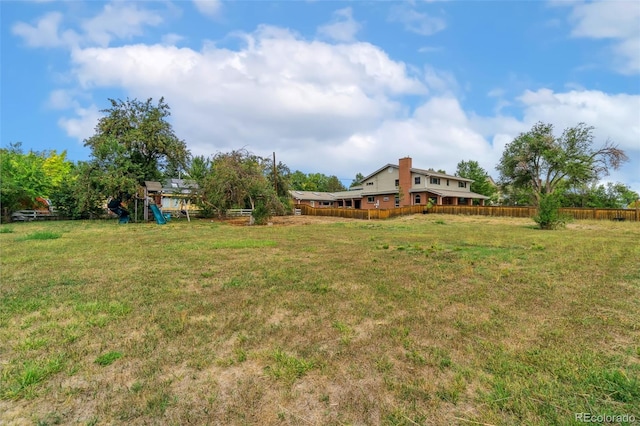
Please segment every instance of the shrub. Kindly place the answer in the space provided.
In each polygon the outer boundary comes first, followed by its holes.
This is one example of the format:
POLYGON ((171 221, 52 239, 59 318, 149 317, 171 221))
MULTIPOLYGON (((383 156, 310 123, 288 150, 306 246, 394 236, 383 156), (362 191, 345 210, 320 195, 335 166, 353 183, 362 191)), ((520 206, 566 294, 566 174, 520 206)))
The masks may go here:
POLYGON ((532 218, 539 225, 541 229, 556 229, 564 226, 567 222, 567 218, 559 213, 560 201, 558 197, 553 194, 542 194, 539 202, 537 215, 532 218))
POLYGON ((267 223, 271 216, 271 213, 268 207, 264 203, 258 202, 254 208, 252 214, 255 224, 259 225, 263 225, 267 223))

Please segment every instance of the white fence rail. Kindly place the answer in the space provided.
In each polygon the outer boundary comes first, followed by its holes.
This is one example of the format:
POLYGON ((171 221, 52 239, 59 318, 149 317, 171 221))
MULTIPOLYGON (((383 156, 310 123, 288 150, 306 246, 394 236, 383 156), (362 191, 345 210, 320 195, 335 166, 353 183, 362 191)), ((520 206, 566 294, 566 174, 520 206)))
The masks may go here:
POLYGON ((253 211, 252 209, 230 209, 226 211, 226 216, 230 217, 234 217, 251 216, 253 211))
POLYGON ((57 213, 52 211, 44 210, 19 210, 11 213, 11 221, 32 221, 36 220, 57 219, 57 213))

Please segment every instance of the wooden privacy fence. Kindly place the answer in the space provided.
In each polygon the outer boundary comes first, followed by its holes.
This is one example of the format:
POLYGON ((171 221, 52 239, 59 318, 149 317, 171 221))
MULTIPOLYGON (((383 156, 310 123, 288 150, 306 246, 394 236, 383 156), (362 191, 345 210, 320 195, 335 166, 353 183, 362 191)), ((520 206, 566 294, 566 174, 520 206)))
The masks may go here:
POLYGON ((359 219, 386 219, 397 216, 415 214, 422 214, 425 210, 425 206, 413 206, 391 209, 368 209, 334 208, 316 208, 303 204, 295 205, 295 208, 300 210, 303 215, 322 216, 328 216, 359 219))
POLYGON ((521 206, 472 206, 460 205, 456 206, 452 205, 437 205, 429 208, 429 213, 444 214, 471 215, 493 216, 525 218, 535 216, 537 212, 536 207, 521 206))
POLYGON ((561 214, 566 215, 575 219, 611 220, 628 221, 640 221, 640 210, 636 209, 607 209, 585 208, 561 208, 559 210, 561 214))
MULTIPOLYGON (((404 215, 428 213, 433 214, 451 214, 529 218, 535 216, 538 210, 534 207, 500 206, 469 206, 437 205, 428 209, 424 206, 413 206, 390 209, 373 209, 369 210, 342 208, 315 208, 302 204, 294 206, 304 215, 327 216, 361 219, 385 219, 404 215)), ((583 208, 559 208, 560 214, 576 219, 612 220, 629 221, 640 221, 640 210, 634 209, 605 209, 583 208)))

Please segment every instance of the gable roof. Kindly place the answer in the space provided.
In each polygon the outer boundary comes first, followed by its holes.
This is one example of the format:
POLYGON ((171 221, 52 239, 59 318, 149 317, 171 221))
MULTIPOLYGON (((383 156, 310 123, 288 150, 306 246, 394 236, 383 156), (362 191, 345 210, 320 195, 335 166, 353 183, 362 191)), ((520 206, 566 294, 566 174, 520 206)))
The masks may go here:
POLYGON ((389 163, 384 166, 380 168, 374 172, 368 175, 361 180, 363 182, 376 175, 384 170, 389 168, 389 167, 397 169, 399 169, 399 167, 400 166, 389 163))
POLYGON ((166 181, 164 187, 163 185, 162 191, 167 194, 176 193, 188 194, 192 192, 192 190, 197 190, 199 187, 195 181, 187 179, 183 179, 171 178, 166 181))
MULTIPOLYGON (((433 170, 429 169, 412 168, 409 170, 413 173, 419 174, 431 177, 431 176, 436 177, 442 178, 469 182, 473 182, 474 180, 458 176, 437 172, 433 170)), ((394 164, 388 163, 362 179, 362 183, 363 182, 385 170, 389 168, 399 169, 399 166, 394 164)))
POLYGON ((489 199, 490 197, 480 194, 472 192, 466 191, 445 190, 439 189, 428 188, 425 190, 425 188, 420 188, 419 190, 415 189, 409 192, 425 192, 433 193, 440 196, 445 197, 471 198, 476 199, 489 199))
POLYGON ((290 190, 289 192, 292 197, 298 199, 302 200, 325 201, 335 201, 339 199, 358 198, 362 197, 362 190, 341 191, 332 193, 326 192, 308 191, 290 190))
POLYGON ((438 172, 431 170, 427 170, 414 168, 410 168, 412 173, 422 174, 427 176, 434 177, 459 180, 460 181, 472 182, 475 180, 457 176, 438 172))
POLYGON ((145 181, 145 187, 146 187, 148 191, 155 192, 161 192, 162 190, 162 185, 160 182, 154 181, 145 181))
POLYGON ((290 190, 289 192, 291 196, 297 199, 305 200, 322 201, 333 201, 337 198, 332 193, 324 192, 306 191, 290 190))

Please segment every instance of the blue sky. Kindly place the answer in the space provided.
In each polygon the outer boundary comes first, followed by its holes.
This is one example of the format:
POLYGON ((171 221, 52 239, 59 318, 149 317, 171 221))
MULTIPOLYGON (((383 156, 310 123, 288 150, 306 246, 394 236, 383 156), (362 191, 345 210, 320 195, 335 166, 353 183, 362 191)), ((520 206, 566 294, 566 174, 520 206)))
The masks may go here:
POLYGON ((108 98, 164 99, 172 108, 171 123, 194 155, 209 155, 243 147, 265 157, 273 153, 293 170, 336 174, 347 185, 358 171, 366 175, 409 154, 415 167, 442 169, 452 173, 460 160, 477 160, 492 176, 506 143, 539 121, 552 123, 559 135, 564 128, 583 122, 595 127, 596 146, 611 140, 625 150, 631 160, 604 180, 624 182, 640 193, 640 2, 630 1, 406 1, 279 1, 163 1, 1 1, 1 145, 22 141, 23 149, 67 151, 70 160, 84 160, 90 156, 82 141, 92 135, 101 110, 108 107, 108 98))

